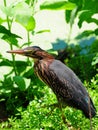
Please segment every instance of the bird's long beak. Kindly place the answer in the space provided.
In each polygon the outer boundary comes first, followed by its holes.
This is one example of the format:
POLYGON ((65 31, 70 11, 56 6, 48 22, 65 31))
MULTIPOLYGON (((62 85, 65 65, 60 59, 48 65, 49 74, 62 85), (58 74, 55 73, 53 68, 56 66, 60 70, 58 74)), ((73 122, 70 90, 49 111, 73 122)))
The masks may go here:
POLYGON ((25 55, 25 50, 23 49, 19 49, 21 50, 11 50, 6 52, 9 53, 13 53, 23 55, 25 55))

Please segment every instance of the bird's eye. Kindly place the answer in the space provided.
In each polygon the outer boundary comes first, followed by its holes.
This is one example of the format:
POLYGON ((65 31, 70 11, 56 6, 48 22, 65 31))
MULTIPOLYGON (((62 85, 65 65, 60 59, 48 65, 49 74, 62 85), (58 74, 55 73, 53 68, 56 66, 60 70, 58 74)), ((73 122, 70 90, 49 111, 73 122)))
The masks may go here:
POLYGON ((34 55, 36 54, 36 51, 32 51, 31 54, 34 55))

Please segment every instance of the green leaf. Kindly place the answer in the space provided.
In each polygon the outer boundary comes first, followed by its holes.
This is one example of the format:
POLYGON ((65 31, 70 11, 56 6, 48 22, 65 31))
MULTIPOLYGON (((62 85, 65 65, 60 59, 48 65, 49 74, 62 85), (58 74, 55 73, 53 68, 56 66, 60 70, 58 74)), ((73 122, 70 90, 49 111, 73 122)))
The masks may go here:
POLYGON ((9 37, 8 35, 3 35, 2 38, 3 40, 7 41, 7 43, 14 45, 18 47, 19 47, 18 44, 18 40, 17 39, 13 37, 9 37))
POLYGON ((20 24, 26 28, 26 30, 30 31, 34 30, 35 26, 35 20, 33 16, 32 15, 32 11, 28 4, 25 3, 25 2, 21 2, 19 3, 14 7, 15 11, 15 15, 16 21, 20 23, 20 24))
POLYGON ((0 34, 1 39, 5 40, 6 41, 11 44, 16 45, 14 46, 18 46, 18 43, 17 45, 18 41, 16 38, 21 38, 21 37, 15 34, 10 32, 10 30, 6 29, 4 26, 0 25, 0 32, 1 36, 0 34))
POLYGON ((28 62, 22 61, 15 61, 18 73, 20 74, 21 73, 25 70, 28 65, 28 62))
POLYGON ((25 72, 23 76, 27 78, 28 78, 34 74, 34 72, 33 68, 30 68, 29 70, 25 72))
POLYGON ((32 31, 33 31, 35 27, 35 20, 32 16, 24 15, 17 15, 16 20, 18 22, 23 26, 27 29, 25 30, 32 31))
POLYGON ((0 25, 0 33, 7 34, 9 36, 11 36, 17 38, 21 38, 21 37, 15 34, 10 32, 11 31, 7 29, 2 25, 0 25))
POLYGON ((28 31, 31 31, 35 29, 35 20, 31 15, 28 20, 27 25, 25 26, 28 31))
POLYGON ((15 16, 20 15, 25 15, 32 16, 32 10, 29 6, 29 5, 22 1, 22 2, 17 3, 14 8, 15 12, 14 16, 15 14, 15 16))
POLYGON ((0 16, 0 25, 7 20, 3 19, 2 19, 0 16))
POLYGON ((98 28, 97 29, 96 28, 94 32, 97 36, 98 34, 98 28))
POLYGON ((13 78, 13 79, 15 83, 21 91, 24 91, 29 87, 30 83, 30 79, 23 78, 22 76, 16 76, 14 77, 13 78))
POLYGON ((8 16, 13 17, 15 13, 15 11, 13 7, 13 4, 11 4, 11 5, 6 7, 4 6, 0 6, 0 8, 5 15, 8 16))
POLYGON ((77 36, 76 35, 76 39, 82 39, 82 38, 90 36, 90 35, 94 34, 94 31, 90 30, 86 30, 82 32, 82 33, 77 36))
POLYGON ((98 25, 98 20, 94 18, 92 18, 92 17, 94 13, 94 12, 91 11, 93 10, 86 10, 82 11, 79 17, 79 21, 78 24, 80 29, 82 27, 82 23, 85 21, 88 23, 94 22, 95 23, 98 25))
POLYGON ((97 65, 98 63, 98 52, 94 58, 93 57, 92 65, 97 65))
POLYGON ((4 59, 0 62, 0 66, 13 66, 12 63, 12 61, 10 61, 7 59, 1 58, 4 59))
POLYGON ((71 15, 71 11, 70 10, 66 10, 65 13, 65 18, 67 23, 71 22, 70 21, 71 15))
POLYGON ((40 7, 41 11, 43 9, 58 10, 71 10, 75 8, 76 6, 76 4, 69 2, 68 2, 65 0, 55 0, 49 1, 51 0, 47 0, 41 4, 40 7))
POLYGON ((41 33, 50 32, 50 30, 48 29, 44 29, 46 30, 41 30, 35 33, 37 34, 41 33))

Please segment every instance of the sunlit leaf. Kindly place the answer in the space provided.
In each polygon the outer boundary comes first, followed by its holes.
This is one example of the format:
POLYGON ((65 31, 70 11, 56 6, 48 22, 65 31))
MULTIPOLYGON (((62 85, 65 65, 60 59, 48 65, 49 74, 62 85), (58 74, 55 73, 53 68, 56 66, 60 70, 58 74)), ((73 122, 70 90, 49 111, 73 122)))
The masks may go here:
POLYGON ((26 2, 22 2, 18 4, 17 5, 15 8, 16 12, 15 13, 16 17, 15 17, 17 22, 18 22, 23 26, 27 29, 26 30, 30 31, 34 30, 35 26, 35 20, 33 16, 32 15, 32 11, 28 5, 29 4, 24 3, 26 2))
POLYGON ((5 23, 6 19, 2 19, 0 16, 0 26, 4 21, 5 23))
POLYGON ((31 16, 32 14, 32 10, 29 6, 29 5, 22 1, 22 2, 17 3, 14 7, 15 13, 14 15, 16 16, 19 15, 26 15, 31 16))
POLYGON ((17 15, 16 21, 18 22, 23 26, 29 31, 32 31, 35 27, 35 21, 33 17, 32 16, 24 15, 17 15))
POLYGON ((98 64, 98 52, 94 58, 93 57, 92 65, 94 65, 98 64))
POLYGON ((69 2, 68 2, 65 0, 55 0, 49 1, 51 0, 46 0, 40 5, 40 9, 44 9, 57 10, 63 10, 61 9, 66 10, 71 10, 75 8, 76 6, 76 4, 69 2))
POLYGON ((0 6, 0 8, 4 14, 8 16, 13 17, 15 13, 15 11, 12 4, 11 5, 6 7, 4 6, 0 6))

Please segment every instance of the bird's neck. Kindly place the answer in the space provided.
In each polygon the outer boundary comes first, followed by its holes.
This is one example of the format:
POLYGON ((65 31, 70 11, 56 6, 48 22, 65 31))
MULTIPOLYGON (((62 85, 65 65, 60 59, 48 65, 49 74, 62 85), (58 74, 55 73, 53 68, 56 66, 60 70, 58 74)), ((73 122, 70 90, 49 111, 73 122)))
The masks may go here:
POLYGON ((40 64, 44 64, 42 65, 47 64, 48 65, 49 64, 55 59, 52 55, 44 51, 42 52, 39 51, 35 54, 40 58, 34 59, 34 63, 35 65, 33 66, 36 66, 40 64))
MULTIPOLYGON (((34 62, 34 67, 40 66, 45 66, 43 65, 49 66, 54 60, 54 58, 52 57, 47 57, 40 60, 41 59, 35 59, 34 62)), ((42 68, 43 68, 44 67, 42 67, 42 68)))

